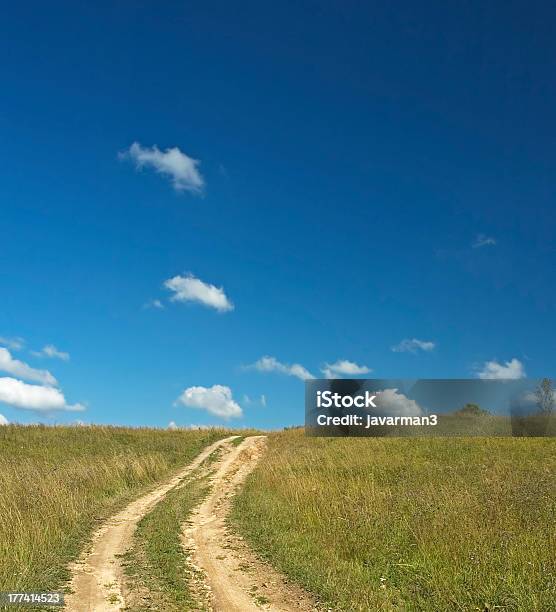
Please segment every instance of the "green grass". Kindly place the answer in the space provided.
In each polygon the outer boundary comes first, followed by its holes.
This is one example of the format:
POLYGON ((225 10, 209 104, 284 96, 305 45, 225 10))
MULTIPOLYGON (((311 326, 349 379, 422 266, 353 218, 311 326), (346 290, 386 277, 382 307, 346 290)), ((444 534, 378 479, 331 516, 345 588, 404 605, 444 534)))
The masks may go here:
POLYGON ((362 439, 336 438, 308 438, 296 430, 269 436, 269 450, 236 500, 232 520, 254 548, 280 569, 313 592, 335 610, 396 610, 411 611, 496 610, 528 612, 553 610, 556 599, 556 440, 543 438, 362 439))
POLYGON ((225 430, 176 431, 106 427, 27 427, 11 426, 0 427, 0 591, 15 590, 49 591, 62 587, 68 578, 67 564, 79 554, 95 527, 123 504, 190 461, 204 446, 228 434, 225 430))
POLYGON ((208 478, 210 465, 218 460, 222 453, 221 449, 216 449, 194 473, 184 479, 180 485, 171 491, 140 521, 134 534, 132 547, 124 556, 123 561, 128 591, 128 609, 132 612, 143 610, 163 610, 167 612, 175 612, 187 610, 201 610, 202 606, 191 589, 190 577, 194 570, 189 566, 185 552, 181 544, 181 530, 193 509, 197 506, 207 493, 209 488, 208 478))

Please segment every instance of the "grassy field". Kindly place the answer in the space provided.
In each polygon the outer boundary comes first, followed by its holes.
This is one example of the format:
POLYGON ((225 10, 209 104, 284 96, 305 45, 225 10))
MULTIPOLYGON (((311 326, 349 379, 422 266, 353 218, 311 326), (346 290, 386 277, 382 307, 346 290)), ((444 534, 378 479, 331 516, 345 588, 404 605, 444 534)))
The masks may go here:
POLYGON ((190 461, 206 445, 226 435, 225 430, 168 431, 164 430, 103 427, 42 427, 0 426, 0 591, 23 590, 47 591, 60 587, 68 577, 66 566, 69 560, 77 556, 96 525, 129 499, 190 461))
POLYGON ((269 436, 269 453, 250 478, 235 504, 233 522, 255 548, 272 563, 319 596, 335 610, 511 611, 528 612, 554 610, 556 595, 556 440, 547 438, 393 439, 306 438, 298 429, 269 436))

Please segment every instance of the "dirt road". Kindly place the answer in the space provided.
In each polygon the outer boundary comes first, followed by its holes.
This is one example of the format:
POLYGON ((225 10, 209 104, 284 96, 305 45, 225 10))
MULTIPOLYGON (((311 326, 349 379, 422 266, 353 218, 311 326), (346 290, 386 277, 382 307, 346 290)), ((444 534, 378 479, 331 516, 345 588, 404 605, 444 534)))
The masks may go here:
POLYGON ((215 612, 247 612, 265 610, 288 612, 303 612, 316 610, 315 602, 302 590, 286 581, 284 577, 254 555, 242 539, 228 530, 225 523, 231 507, 231 499, 239 486, 253 469, 264 452, 266 436, 254 436, 247 438, 236 447, 231 446, 231 450, 221 461, 213 478, 213 485, 210 493, 194 514, 190 523, 184 528, 182 542, 190 556, 190 562, 198 571, 197 593, 204 593, 206 608, 215 612))
POLYGON ((94 534, 90 549, 72 567, 71 595, 66 596, 66 610, 73 612, 113 612, 123 610, 125 606, 122 584, 123 574, 118 556, 124 553, 130 545, 132 536, 138 521, 144 516, 173 488, 184 478, 193 472, 213 451, 236 437, 236 435, 208 446, 187 466, 171 479, 162 484, 149 493, 136 500, 110 519, 94 534))

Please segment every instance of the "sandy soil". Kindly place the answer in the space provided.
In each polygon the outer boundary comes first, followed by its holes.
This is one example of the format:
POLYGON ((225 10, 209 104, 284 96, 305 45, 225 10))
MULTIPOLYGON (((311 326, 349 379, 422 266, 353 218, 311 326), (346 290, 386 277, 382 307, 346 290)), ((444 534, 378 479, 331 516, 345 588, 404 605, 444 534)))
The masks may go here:
POLYGON ((157 487, 152 491, 136 500, 110 519, 94 534, 89 550, 71 568, 72 573, 71 588, 73 593, 67 596, 65 609, 74 612, 113 612, 123 610, 125 606, 123 584, 123 573, 118 556, 126 552, 130 545, 133 533, 138 522, 145 515, 164 497, 166 493, 179 484, 181 480, 193 471, 217 448, 236 438, 234 436, 215 443, 206 448, 187 466, 172 478, 157 487))
POLYGON ((190 563, 196 569, 197 583, 194 587, 197 595, 204 595, 206 609, 216 612, 247 612, 265 610, 288 612, 292 611, 301 612, 317 610, 316 604, 307 593, 289 582, 281 575, 257 557, 240 537, 230 532, 225 523, 231 508, 231 500, 237 489, 253 469, 264 452, 266 441, 264 436, 247 437, 238 447, 231 446, 231 450, 221 461, 213 478, 213 486, 208 496, 201 504, 183 531, 182 543, 189 554, 190 563))

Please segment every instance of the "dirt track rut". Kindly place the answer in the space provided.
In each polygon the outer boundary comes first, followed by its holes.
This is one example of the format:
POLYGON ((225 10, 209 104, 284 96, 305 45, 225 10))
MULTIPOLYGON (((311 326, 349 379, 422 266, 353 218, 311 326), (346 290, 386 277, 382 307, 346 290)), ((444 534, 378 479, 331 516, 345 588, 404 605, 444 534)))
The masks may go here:
POLYGON ((123 610, 125 606, 123 591, 123 571, 118 557, 128 549, 133 533, 138 522, 145 515, 173 488, 196 469, 215 450, 236 437, 234 436, 217 442, 203 450, 195 459, 176 475, 157 487, 152 491, 134 501, 100 527, 93 536, 90 548, 72 567, 71 594, 66 597, 65 609, 71 612, 114 612, 123 610))
POLYGON ((300 588, 290 583, 280 574, 253 554, 242 538, 228 530, 226 523, 231 507, 231 501, 238 488, 256 465, 265 450, 266 436, 253 436, 247 438, 225 455, 212 479, 212 490, 193 515, 190 522, 183 530, 183 544, 190 556, 190 562, 198 571, 197 593, 204 593, 205 607, 213 612, 252 612, 266 610, 285 612, 303 612, 316 610, 315 602, 300 588))

